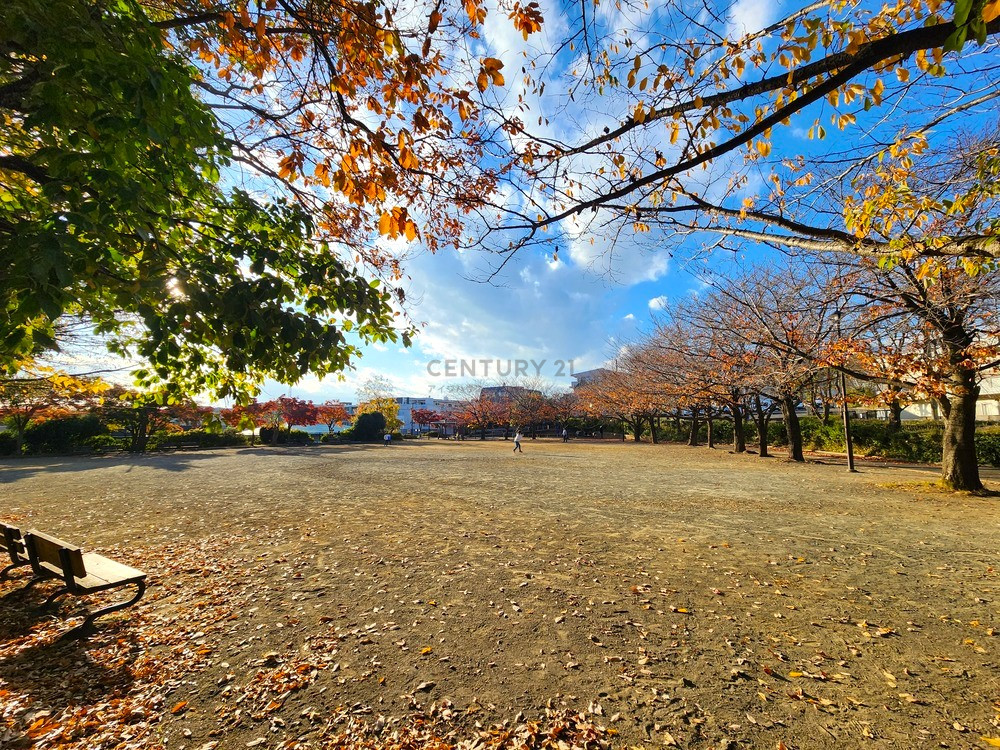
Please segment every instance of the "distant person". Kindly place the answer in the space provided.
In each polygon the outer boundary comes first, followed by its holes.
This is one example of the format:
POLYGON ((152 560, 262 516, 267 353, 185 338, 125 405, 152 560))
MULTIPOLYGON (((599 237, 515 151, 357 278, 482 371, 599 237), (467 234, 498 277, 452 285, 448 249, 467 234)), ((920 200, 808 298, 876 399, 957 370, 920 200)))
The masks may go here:
POLYGON ((384 446, 388 447, 391 443, 392 437, 391 433, 387 432, 386 432, 383 437, 384 441, 384 446))
POLYGON ((514 447, 513 452, 519 452, 523 453, 521 445, 521 441, 523 436, 520 430, 518 429, 514 437, 514 447))
POLYGON ((604 431, 604 427, 602 423, 599 428, 599 435, 601 439, 603 439, 604 431))
POLYGON ((562 434, 562 439, 564 443, 569 441, 567 440, 569 440, 568 430, 564 427, 561 434, 562 434))

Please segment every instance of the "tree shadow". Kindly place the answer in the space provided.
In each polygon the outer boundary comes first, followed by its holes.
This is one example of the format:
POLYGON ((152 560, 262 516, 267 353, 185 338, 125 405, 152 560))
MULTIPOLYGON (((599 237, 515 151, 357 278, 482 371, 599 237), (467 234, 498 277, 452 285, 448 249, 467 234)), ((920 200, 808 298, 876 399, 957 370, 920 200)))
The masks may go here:
POLYGON ((4 588, 10 589, 0 596, 0 644, 28 633, 38 624, 48 619, 48 613, 40 608, 47 594, 46 585, 51 591, 53 582, 44 582, 26 589, 26 585, 32 578, 31 569, 26 567, 16 570, 4 584, 4 588))
POLYGON ((0 597, 0 648, 10 656, 0 656, 0 681, 11 691, 31 698, 31 712, 48 711, 54 715, 71 705, 98 702, 113 694, 125 694, 134 681, 130 665, 139 648, 130 637, 125 622, 108 621, 82 639, 61 637, 73 633, 66 619, 82 612, 83 604, 60 608, 55 615, 39 607, 53 588, 41 589, 37 586, 25 590, 22 582, 10 581, 17 587, 0 597))
POLYGON ((115 648, 132 654, 139 650, 127 637, 127 629, 110 622, 86 639, 54 638, 36 641, 7 658, 0 658, 0 678, 11 690, 31 697, 33 710, 47 710, 55 714, 72 705, 97 703, 112 695, 124 695, 131 688, 134 678, 130 666, 130 656, 107 659, 102 647, 111 639, 116 641, 115 648))
POLYGON ((149 467, 171 472, 181 472, 191 468, 195 462, 213 457, 214 452, 199 452, 171 453, 156 453, 136 455, 93 456, 71 457, 34 457, 7 459, 0 463, 0 484, 9 483, 41 474, 83 472, 111 467, 126 467, 130 469, 140 467, 149 467))

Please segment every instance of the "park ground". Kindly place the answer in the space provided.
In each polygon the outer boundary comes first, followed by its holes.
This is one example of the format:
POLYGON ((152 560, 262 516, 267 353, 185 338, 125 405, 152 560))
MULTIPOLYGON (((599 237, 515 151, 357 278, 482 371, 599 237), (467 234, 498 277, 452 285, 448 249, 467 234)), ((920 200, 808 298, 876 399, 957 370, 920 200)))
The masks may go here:
POLYGON ((522 456, 504 442, 409 442, 391 447, 252 448, 149 456, 10 460, 0 464, 0 515, 26 528, 39 528, 148 571, 151 587, 140 605, 108 618, 89 640, 57 640, 76 622, 84 604, 67 600, 55 616, 35 610, 47 588, 23 594, 18 583, 0 584, 0 746, 7 748, 449 748, 893 748, 1000 747, 1000 500, 935 490, 933 468, 864 463, 854 476, 828 458, 803 465, 701 447, 527 441, 522 456))

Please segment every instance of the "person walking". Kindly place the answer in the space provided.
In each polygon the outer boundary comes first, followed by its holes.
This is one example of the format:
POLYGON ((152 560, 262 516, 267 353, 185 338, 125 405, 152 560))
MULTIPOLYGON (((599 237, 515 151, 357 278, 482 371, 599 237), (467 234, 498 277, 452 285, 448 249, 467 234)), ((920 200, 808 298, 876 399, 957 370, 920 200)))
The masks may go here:
POLYGON ((392 437, 391 433, 387 432, 386 432, 383 437, 384 441, 384 446, 388 447, 391 443, 392 437))
POLYGON ((568 431, 566 427, 564 427, 562 431, 562 439, 563 443, 568 442, 569 438, 568 435, 568 431))
POLYGON ((514 437, 514 447, 513 452, 519 452, 523 453, 521 445, 521 441, 523 436, 519 428, 514 437))

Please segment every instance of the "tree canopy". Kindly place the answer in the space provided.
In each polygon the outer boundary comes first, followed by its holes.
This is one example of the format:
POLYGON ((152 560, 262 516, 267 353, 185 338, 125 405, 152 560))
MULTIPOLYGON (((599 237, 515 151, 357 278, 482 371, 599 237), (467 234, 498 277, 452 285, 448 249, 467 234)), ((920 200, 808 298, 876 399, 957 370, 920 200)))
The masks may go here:
MULTIPOLYGON (((384 3, 316 3, 294 0, 224 3, 163 0, 11 0, 0 8, 0 236, 4 249, 0 278, 2 365, 9 370, 17 358, 57 347, 57 323, 63 315, 84 315, 98 332, 111 334, 114 349, 149 361, 139 380, 207 390, 217 396, 241 394, 265 376, 292 383, 308 370, 320 374, 342 370, 359 351, 345 333, 355 331, 360 341, 409 340, 411 327, 397 321, 392 301, 402 295, 371 276, 390 282, 401 273, 397 260, 375 237, 422 239, 432 249, 458 236, 457 216, 490 187, 488 174, 470 182, 455 179, 457 169, 476 154, 475 106, 465 83, 445 80, 446 42, 470 32, 486 17, 477 4, 407 15, 384 3), (469 132, 455 132, 455 124, 467 121, 469 132)), ((482 86, 503 84, 497 61, 486 61, 482 86)))
POLYGON ((880 5, 859 0, 811 3, 764 27, 740 25, 735 4, 669 2, 653 6, 624 1, 611 10, 586 3, 565 12, 566 35, 533 60, 526 74, 523 107, 496 112, 514 134, 504 142, 513 152, 505 176, 509 196, 490 220, 484 241, 507 258, 520 247, 559 239, 569 245, 596 238, 599 248, 624 238, 642 244, 644 234, 655 251, 674 252, 692 232, 715 243, 719 236, 825 252, 834 251, 877 257, 976 258, 980 268, 1000 255, 995 219, 988 218, 958 235, 944 231, 950 216, 982 201, 993 216, 996 150, 985 151, 977 166, 981 180, 951 192, 905 193, 913 160, 929 150, 942 160, 956 144, 956 127, 974 117, 994 123, 997 100, 995 38, 1000 29, 1000 3, 981 1, 901 0, 880 5), (853 211, 834 216, 824 210, 824 198, 841 181, 855 193, 853 211), (561 99, 541 96, 555 86, 569 94, 561 99))

